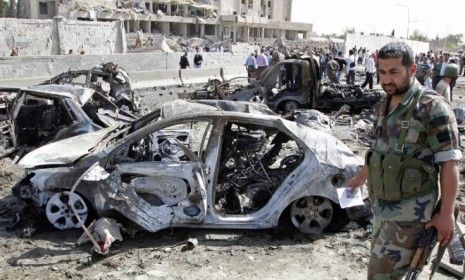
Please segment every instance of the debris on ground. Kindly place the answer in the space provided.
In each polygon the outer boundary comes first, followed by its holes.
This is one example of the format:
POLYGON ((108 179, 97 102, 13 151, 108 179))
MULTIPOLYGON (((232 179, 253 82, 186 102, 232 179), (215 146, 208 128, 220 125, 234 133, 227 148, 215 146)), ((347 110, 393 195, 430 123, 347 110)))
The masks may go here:
POLYGON ((123 238, 121 234, 122 225, 113 219, 103 217, 93 222, 87 227, 87 231, 92 235, 90 237, 86 231, 85 231, 77 241, 76 244, 81 245, 88 242, 96 242, 99 247, 95 249, 97 253, 103 254, 107 254, 112 243, 116 241, 123 241, 123 238))

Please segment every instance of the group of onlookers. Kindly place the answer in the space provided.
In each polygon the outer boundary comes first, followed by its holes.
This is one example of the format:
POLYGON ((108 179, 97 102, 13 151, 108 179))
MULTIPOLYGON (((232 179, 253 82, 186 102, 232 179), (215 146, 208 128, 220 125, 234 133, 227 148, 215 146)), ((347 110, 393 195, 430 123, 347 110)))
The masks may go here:
POLYGON ((260 75, 263 70, 269 66, 277 63, 284 60, 284 55, 280 53, 277 49, 270 48, 266 48, 262 47, 259 52, 257 49, 248 56, 245 62, 244 66, 246 67, 249 78, 256 78, 260 75))
MULTIPOLYGON (((416 56, 415 60, 417 67, 416 77, 419 82, 427 88, 435 90, 446 98, 452 101, 452 90, 458 76, 464 75, 465 54, 452 56, 450 53, 444 52, 435 53, 431 50, 426 53, 422 53, 416 56)), ((347 84, 355 84, 356 65, 363 65, 365 70, 365 80, 361 85, 362 89, 368 85, 369 89, 373 88, 375 74, 377 78, 375 82, 379 83, 378 62, 378 50, 371 52, 365 48, 354 48, 350 49, 347 57, 343 57, 342 52, 338 51, 336 55, 326 49, 322 52, 316 53, 319 57, 320 61, 321 78, 327 78, 334 83, 339 83, 343 72, 345 70, 347 84)))
POLYGON ((419 82, 427 88, 433 89, 448 100, 452 101, 452 90, 459 75, 464 75, 463 70, 465 62, 465 55, 452 55, 447 52, 434 53, 433 51, 429 51, 426 53, 422 53, 416 56, 415 60, 417 67, 416 77, 419 82))

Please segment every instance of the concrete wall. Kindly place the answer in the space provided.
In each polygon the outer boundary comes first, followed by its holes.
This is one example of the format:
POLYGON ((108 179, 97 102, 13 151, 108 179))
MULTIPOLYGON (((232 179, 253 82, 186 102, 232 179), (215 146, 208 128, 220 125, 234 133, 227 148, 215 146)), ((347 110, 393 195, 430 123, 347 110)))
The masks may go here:
POLYGON ((24 19, 4 18, 0 19, 0 56, 9 56, 12 47, 17 46, 20 56, 45 56, 63 54, 67 53, 72 48, 76 53, 80 47, 88 54, 107 54, 122 53, 126 51, 125 32, 122 23, 118 21, 114 22, 88 22, 67 20, 61 17, 57 17, 52 20, 36 20, 24 19))
MULTIPOLYGON (((104 62, 113 62, 121 66, 129 72, 168 70, 179 69, 179 61, 182 53, 166 53, 159 52, 155 53, 139 53, 125 54, 103 55, 63 55, 40 57, 8 57, 0 58, 0 80, 29 78, 38 77, 47 77, 56 75, 70 69, 87 69, 104 62)), ((243 66, 247 57, 247 50, 234 55, 230 53, 203 53, 204 63, 204 68, 226 67, 233 66, 243 66)), ((188 57, 192 67, 194 54, 192 52, 188 57)))
POLYGON ((360 47, 364 47, 371 52, 373 52, 377 49, 379 50, 380 48, 390 42, 397 41, 401 41, 407 43, 413 50, 415 54, 422 52, 426 53, 429 49, 429 43, 417 41, 400 39, 396 38, 388 37, 375 36, 365 35, 351 34, 347 34, 345 45, 345 51, 347 55, 349 50, 355 46, 360 47))

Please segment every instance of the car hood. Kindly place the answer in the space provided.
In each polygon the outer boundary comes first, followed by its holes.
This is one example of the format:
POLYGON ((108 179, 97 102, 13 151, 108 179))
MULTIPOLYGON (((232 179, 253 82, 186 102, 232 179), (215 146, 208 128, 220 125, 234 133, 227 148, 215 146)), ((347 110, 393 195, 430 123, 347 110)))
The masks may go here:
POLYGON ((32 168, 40 166, 53 165, 65 165, 70 164, 82 157, 90 153, 90 152, 108 133, 115 128, 107 128, 94 132, 92 132, 76 136, 52 143, 41 147, 32 151, 24 156, 20 161, 18 165, 24 168, 32 168))

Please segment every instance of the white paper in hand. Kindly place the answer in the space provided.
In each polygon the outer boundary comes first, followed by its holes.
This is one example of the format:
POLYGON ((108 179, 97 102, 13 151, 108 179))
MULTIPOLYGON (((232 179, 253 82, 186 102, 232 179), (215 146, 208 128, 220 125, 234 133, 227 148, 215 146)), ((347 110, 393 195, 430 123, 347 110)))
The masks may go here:
POLYGON ((361 189, 359 188, 353 190, 349 188, 338 188, 337 191, 339 202, 341 208, 349 208, 351 207, 364 205, 361 189))

